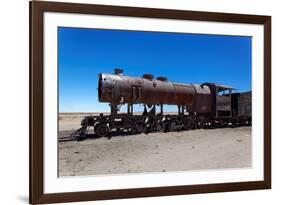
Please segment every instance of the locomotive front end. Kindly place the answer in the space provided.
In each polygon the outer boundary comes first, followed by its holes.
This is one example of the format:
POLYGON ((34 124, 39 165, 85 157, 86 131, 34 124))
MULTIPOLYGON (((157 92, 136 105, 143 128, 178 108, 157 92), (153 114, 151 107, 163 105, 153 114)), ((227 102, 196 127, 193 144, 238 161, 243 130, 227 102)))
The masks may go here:
POLYGON ((122 83, 120 82, 124 79, 119 78, 121 77, 117 75, 107 74, 99 74, 98 93, 98 98, 100 102, 106 102, 114 104, 119 104, 121 101, 122 100, 120 94, 120 87, 122 83))

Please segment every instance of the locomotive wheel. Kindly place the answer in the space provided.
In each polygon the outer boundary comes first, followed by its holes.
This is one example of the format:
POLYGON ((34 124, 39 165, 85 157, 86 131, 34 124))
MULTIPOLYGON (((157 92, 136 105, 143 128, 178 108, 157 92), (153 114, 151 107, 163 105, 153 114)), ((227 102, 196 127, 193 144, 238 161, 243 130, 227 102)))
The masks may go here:
POLYGON ((204 129, 205 127, 206 122, 205 121, 203 118, 199 118, 197 122, 197 128, 200 129, 204 129))
POLYGON ((160 120, 155 120, 157 121, 152 122, 152 124, 150 124, 147 130, 147 132, 159 132, 164 129, 164 125, 163 124, 160 120))
POLYGON ((239 122, 235 121, 231 121, 231 128, 234 128, 239 127, 239 122))
POLYGON ((219 128, 219 123, 215 121, 212 121, 211 124, 213 129, 215 129, 219 128))
POLYGON ((177 127, 176 122, 175 121, 171 121, 169 124, 169 131, 171 132, 176 131, 177 127))
POLYGON ((226 126, 224 121, 220 120, 222 121, 219 121, 219 128, 224 128, 226 126))
POLYGON ((193 129, 194 125, 194 121, 192 117, 186 117, 186 119, 185 117, 183 121, 184 127, 184 129, 187 130, 193 129))
POLYGON ((155 130, 158 132, 164 129, 164 126, 162 122, 160 121, 161 122, 158 121, 155 126, 155 130))
POLYGON ((142 121, 138 121, 135 123, 134 130, 136 133, 143 133, 147 131, 147 127, 145 123, 142 121))
POLYGON ((95 125, 94 130, 97 135, 101 137, 102 137, 106 136, 109 132, 109 127, 105 124, 103 124, 99 123, 95 125))
POLYGON ((242 120, 242 122, 238 123, 242 126, 247 126, 247 120, 245 119, 246 120, 242 120))
POLYGON ((247 126, 251 126, 252 124, 252 119, 248 119, 247 122, 247 126))

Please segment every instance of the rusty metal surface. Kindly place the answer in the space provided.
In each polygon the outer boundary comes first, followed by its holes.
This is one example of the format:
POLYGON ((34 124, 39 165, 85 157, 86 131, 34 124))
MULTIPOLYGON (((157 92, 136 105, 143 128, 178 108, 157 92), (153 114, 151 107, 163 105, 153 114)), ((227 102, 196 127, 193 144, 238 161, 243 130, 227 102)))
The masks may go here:
POLYGON ((251 116, 252 110, 252 97, 251 92, 246 92, 248 93, 241 93, 238 100, 238 116, 251 116))
POLYGON ((231 93, 234 88, 213 83, 204 83, 200 85, 170 82, 164 77, 156 78, 151 74, 144 74, 143 77, 132 77, 123 75, 122 69, 115 69, 115 74, 100 74, 98 86, 98 96, 100 102, 106 102, 110 104, 111 110, 110 115, 89 116, 84 118, 81 123, 81 128, 73 134, 79 135, 79 139, 86 139, 88 132, 88 127, 93 127, 96 135, 101 137, 106 136, 111 137, 111 131, 120 132, 125 132, 131 134, 146 133, 163 131, 167 132, 194 129, 214 128, 232 126, 251 125, 251 92, 245 93, 231 93), (178 109, 178 114, 163 114, 163 104, 173 105, 177 105, 178 109), (141 115, 133 115, 133 104, 144 104, 144 110, 141 115), (123 104, 127 104, 127 114, 118 113, 120 107, 123 104), (160 113, 156 113, 156 105, 160 105, 160 113))
POLYGON ((228 96, 217 96, 217 110, 220 111, 231 111, 231 98, 228 96))
POLYGON ((100 74, 99 83, 99 102, 107 102, 117 104, 123 103, 136 104, 140 103, 147 104, 160 104, 181 105, 189 107, 194 107, 193 111, 205 112, 209 112, 211 108, 209 104, 211 100, 210 95, 210 90, 208 86, 200 87, 199 85, 187 84, 175 83, 163 80, 163 76, 160 80, 155 79, 131 77, 123 75, 100 74), (204 102, 204 105, 199 104, 204 102))
POLYGON ((212 95, 211 90, 208 86, 204 85, 197 85, 193 84, 194 89, 196 94, 195 94, 192 107, 192 112, 205 113, 209 113, 212 111, 213 107, 213 99, 212 95))

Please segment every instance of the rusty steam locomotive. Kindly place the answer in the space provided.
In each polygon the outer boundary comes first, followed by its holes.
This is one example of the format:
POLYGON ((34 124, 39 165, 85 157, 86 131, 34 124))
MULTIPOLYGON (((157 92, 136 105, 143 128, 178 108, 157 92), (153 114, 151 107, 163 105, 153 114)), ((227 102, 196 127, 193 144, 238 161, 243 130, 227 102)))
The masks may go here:
POLYGON ((81 128, 75 133, 84 138, 91 126, 97 136, 107 136, 113 131, 124 131, 132 133, 145 133, 162 131, 167 132, 183 130, 211 128, 217 128, 231 126, 251 125, 251 92, 239 93, 233 93, 234 88, 213 83, 204 83, 200 85, 169 82, 167 78, 163 77, 154 78, 152 74, 146 74, 141 77, 132 77, 123 75, 122 69, 115 69, 115 74, 100 74, 98 84, 98 94, 99 102, 109 103, 111 111, 108 115, 101 114, 97 116, 86 116, 81 122, 81 128), (177 113, 165 113, 163 109, 163 105, 175 105, 179 108, 177 113), (134 113, 134 104, 143 104, 143 113, 134 113), (127 105, 127 113, 121 113, 119 107, 123 105, 127 105))

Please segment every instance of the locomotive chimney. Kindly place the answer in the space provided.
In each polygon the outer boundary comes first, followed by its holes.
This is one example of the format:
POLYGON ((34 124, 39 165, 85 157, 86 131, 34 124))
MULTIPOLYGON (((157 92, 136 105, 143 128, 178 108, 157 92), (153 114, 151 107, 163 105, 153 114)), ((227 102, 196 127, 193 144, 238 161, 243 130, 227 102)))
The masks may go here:
POLYGON ((167 81, 168 81, 167 77, 160 76, 156 78, 158 79, 157 80, 166 82, 167 81))
POLYGON ((123 73, 123 69, 119 68, 115 68, 114 70, 114 74, 117 75, 122 75, 123 73))
POLYGON ((144 79, 153 80, 154 78, 155 77, 151 74, 144 74, 143 77, 144 79))

